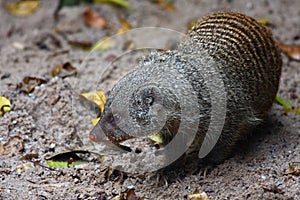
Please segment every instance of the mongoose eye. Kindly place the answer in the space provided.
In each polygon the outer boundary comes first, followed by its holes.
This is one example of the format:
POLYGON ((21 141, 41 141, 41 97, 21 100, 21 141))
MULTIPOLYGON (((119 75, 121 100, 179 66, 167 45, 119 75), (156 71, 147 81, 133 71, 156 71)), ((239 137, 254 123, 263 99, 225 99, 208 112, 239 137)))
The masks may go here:
POLYGON ((154 98, 151 96, 147 96, 147 98, 146 96, 144 100, 146 104, 152 105, 154 101, 154 98))
POLYGON ((118 123, 121 119, 121 115, 118 113, 112 113, 114 114, 109 114, 108 117, 106 117, 107 122, 111 124, 118 123))

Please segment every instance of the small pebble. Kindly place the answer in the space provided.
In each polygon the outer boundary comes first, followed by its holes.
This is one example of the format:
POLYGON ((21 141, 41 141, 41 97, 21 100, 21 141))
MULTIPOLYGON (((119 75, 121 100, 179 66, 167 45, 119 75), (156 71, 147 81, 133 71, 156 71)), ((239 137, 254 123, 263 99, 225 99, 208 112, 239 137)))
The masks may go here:
POLYGON ((50 148, 53 149, 55 148, 56 144, 55 143, 51 143, 50 148))

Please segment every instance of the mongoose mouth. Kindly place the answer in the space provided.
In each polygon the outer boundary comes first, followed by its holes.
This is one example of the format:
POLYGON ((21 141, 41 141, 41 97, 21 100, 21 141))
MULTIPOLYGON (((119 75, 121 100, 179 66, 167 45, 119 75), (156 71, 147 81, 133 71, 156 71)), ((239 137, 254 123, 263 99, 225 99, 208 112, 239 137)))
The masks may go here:
POLYGON ((123 134, 118 133, 117 135, 114 131, 104 131, 102 126, 101 128, 101 126, 97 124, 91 132, 90 131, 89 137, 91 141, 98 143, 104 143, 109 141, 113 143, 114 144, 119 144, 119 143, 132 138, 132 136, 130 136, 127 134, 123 132, 121 133, 123 134))
POLYGON ((96 125, 90 133, 89 136, 90 140, 97 143, 105 143, 110 142, 117 145, 121 142, 122 142, 131 138, 133 137, 121 130, 115 122, 115 120, 112 114, 108 113, 109 114, 103 115, 101 119, 96 125))

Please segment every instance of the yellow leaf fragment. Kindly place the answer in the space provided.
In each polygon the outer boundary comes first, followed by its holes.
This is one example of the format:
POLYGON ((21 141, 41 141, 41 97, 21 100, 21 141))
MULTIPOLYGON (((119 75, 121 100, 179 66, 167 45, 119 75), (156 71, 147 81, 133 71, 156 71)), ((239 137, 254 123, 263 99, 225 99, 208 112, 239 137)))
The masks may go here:
POLYGON ((111 199, 112 200, 124 200, 124 194, 120 194, 116 196, 111 199))
POLYGON ((132 30, 132 25, 124 18, 121 16, 118 17, 118 18, 121 25, 121 28, 116 32, 119 34, 129 31, 131 28, 132 30))
POLYGON ((196 24, 197 26, 198 20, 194 20, 196 21, 191 21, 188 25, 187 31, 190 31, 196 24))
POLYGON ((96 118, 93 118, 92 121, 93 126, 97 126, 95 125, 100 121, 100 117, 96 118))
POLYGON ((192 194, 188 194, 187 197, 188 200, 211 200, 207 197, 209 196, 204 192, 200 193, 199 192, 198 190, 194 190, 196 191, 192 194))
POLYGON ((93 45, 91 49, 94 50, 106 50, 111 48, 115 46, 115 42, 109 37, 104 37, 98 41, 95 45, 93 45))
POLYGON ((99 108, 101 110, 101 114, 104 110, 104 109, 106 102, 106 97, 104 92, 102 91, 95 91, 97 92, 93 92, 81 93, 80 96, 81 96, 85 99, 95 103, 99 108))
POLYGON ((163 144, 163 138, 162 138, 160 133, 158 132, 156 133, 155 133, 151 135, 148 136, 148 138, 155 142, 159 144, 163 144))
POLYGON ((264 25, 268 25, 270 22, 269 18, 265 18, 267 17, 256 20, 260 23, 264 25))
POLYGON ((290 112, 300 115, 300 108, 284 108, 284 111, 285 113, 290 112))
POLYGON ((8 3, 5 5, 6 9, 10 12, 10 14, 17 16, 26 16, 30 15, 40 6, 41 2, 37 0, 28 0, 24 1, 20 1, 15 3, 8 3))
POLYGON ((11 104, 10 100, 3 96, 0 96, 0 115, 4 115, 3 114, 10 111, 11 109, 11 104))

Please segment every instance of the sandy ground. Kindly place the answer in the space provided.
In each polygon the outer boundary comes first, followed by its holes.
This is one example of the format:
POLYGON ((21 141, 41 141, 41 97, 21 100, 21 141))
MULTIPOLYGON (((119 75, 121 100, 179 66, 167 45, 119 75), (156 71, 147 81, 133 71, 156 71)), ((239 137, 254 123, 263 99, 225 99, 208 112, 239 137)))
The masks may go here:
MULTIPOLYGON (((26 17, 17 17, 9 15, 2 5, 7 1, 1 0, 0 11, 0 94, 10 99, 12 103, 12 111, 0 117, 0 144, 4 144, 10 137, 19 136, 24 144, 24 149, 21 153, 13 151, 6 155, 0 155, 0 199, 109 199, 125 192, 130 188, 134 188, 137 196, 147 199, 185 199, 187 194, 191 194, 197 189, 201 192, 206 192, 211 199, 300 199, 300 177, 289 174, 289 164, 300 161, 300 116, 292 113, 285 114, 280 106, 274 105, 270 115, 270 120, 259 134, 255 134, 239 148, 235 156, 219 165, 205 168, 195 165, 191 168, 183 166, 175 171, 169 170, 158 174, 154 173, 136 176, 125 173, 123 178, 116 172, 108 178, 105 174, 105 169, 101 163, 94 160, 89 164, 74 168, 50 169, 46 167, 44 156, 73 149, 82 149, 89 145, 88 133, 92 128, 91 117, 95 115, 91 110, 83 108, 77 100, 80 92, 98 89, 108 90, 112 84, 130 69, 129 65, 137 61, 135 55, 120 59, 110 71, 106 70, 109 57, 120 53, 125 41, 118 43, 116 47, 106 51, 100 51, 89 55, 89 52, 75 49, 68 45, 67 40, 95 42, 110 31, 86 27, 82 17, 84 6, 63 8, 59 14, 59 21, 54 20, 53 15, 57 1, 42 1, 42 6, 33 15, 26 17), (32 93, 27 94, 17 91, 16 86, 26 75, 45 79, 47 83, 37 86, 32 93), (69 62, 79 70, 78 75, 64 78, 50 76, 50 72, 54 65, 69 62), (22 157, 31 153, 36 153, 39 165, 26 170, 19 169, 24 164, 32 163, 22 157)), ((190 22, 210 12, 222 10, 233 10, 242 12, 257 19, 267 17, 270 21, 272 30, 276 39, 292 44, 300 44, 299 36, 300 30, 300 1, 296 0, 269 0, 251 2, 244 0, 199 0, 175 1, 176 10, 172 12, 164 10, 147 1, 129 0, 133 8, 129 10, 116 8, 108 5, 94 5, 93 8, 119 27, 117 15, 122 15, 135 27, 163 27, 181 32, 185 32, 190 22)), ((300 107, 300 63, 289 60, 283 55, 284 62, 279 94, 283 98, 293 100, 295 106, 300 107), (295 94, 299 97, 292 99, 291 94, 295 94)), ((161 44, 165 44, 165 38, 155 35, 148 39, 161 44)), ((166 47, 172 46, 172 41, 168 41, 166 47)), ((299 170, 300 164, 292 164, 299 170)))

